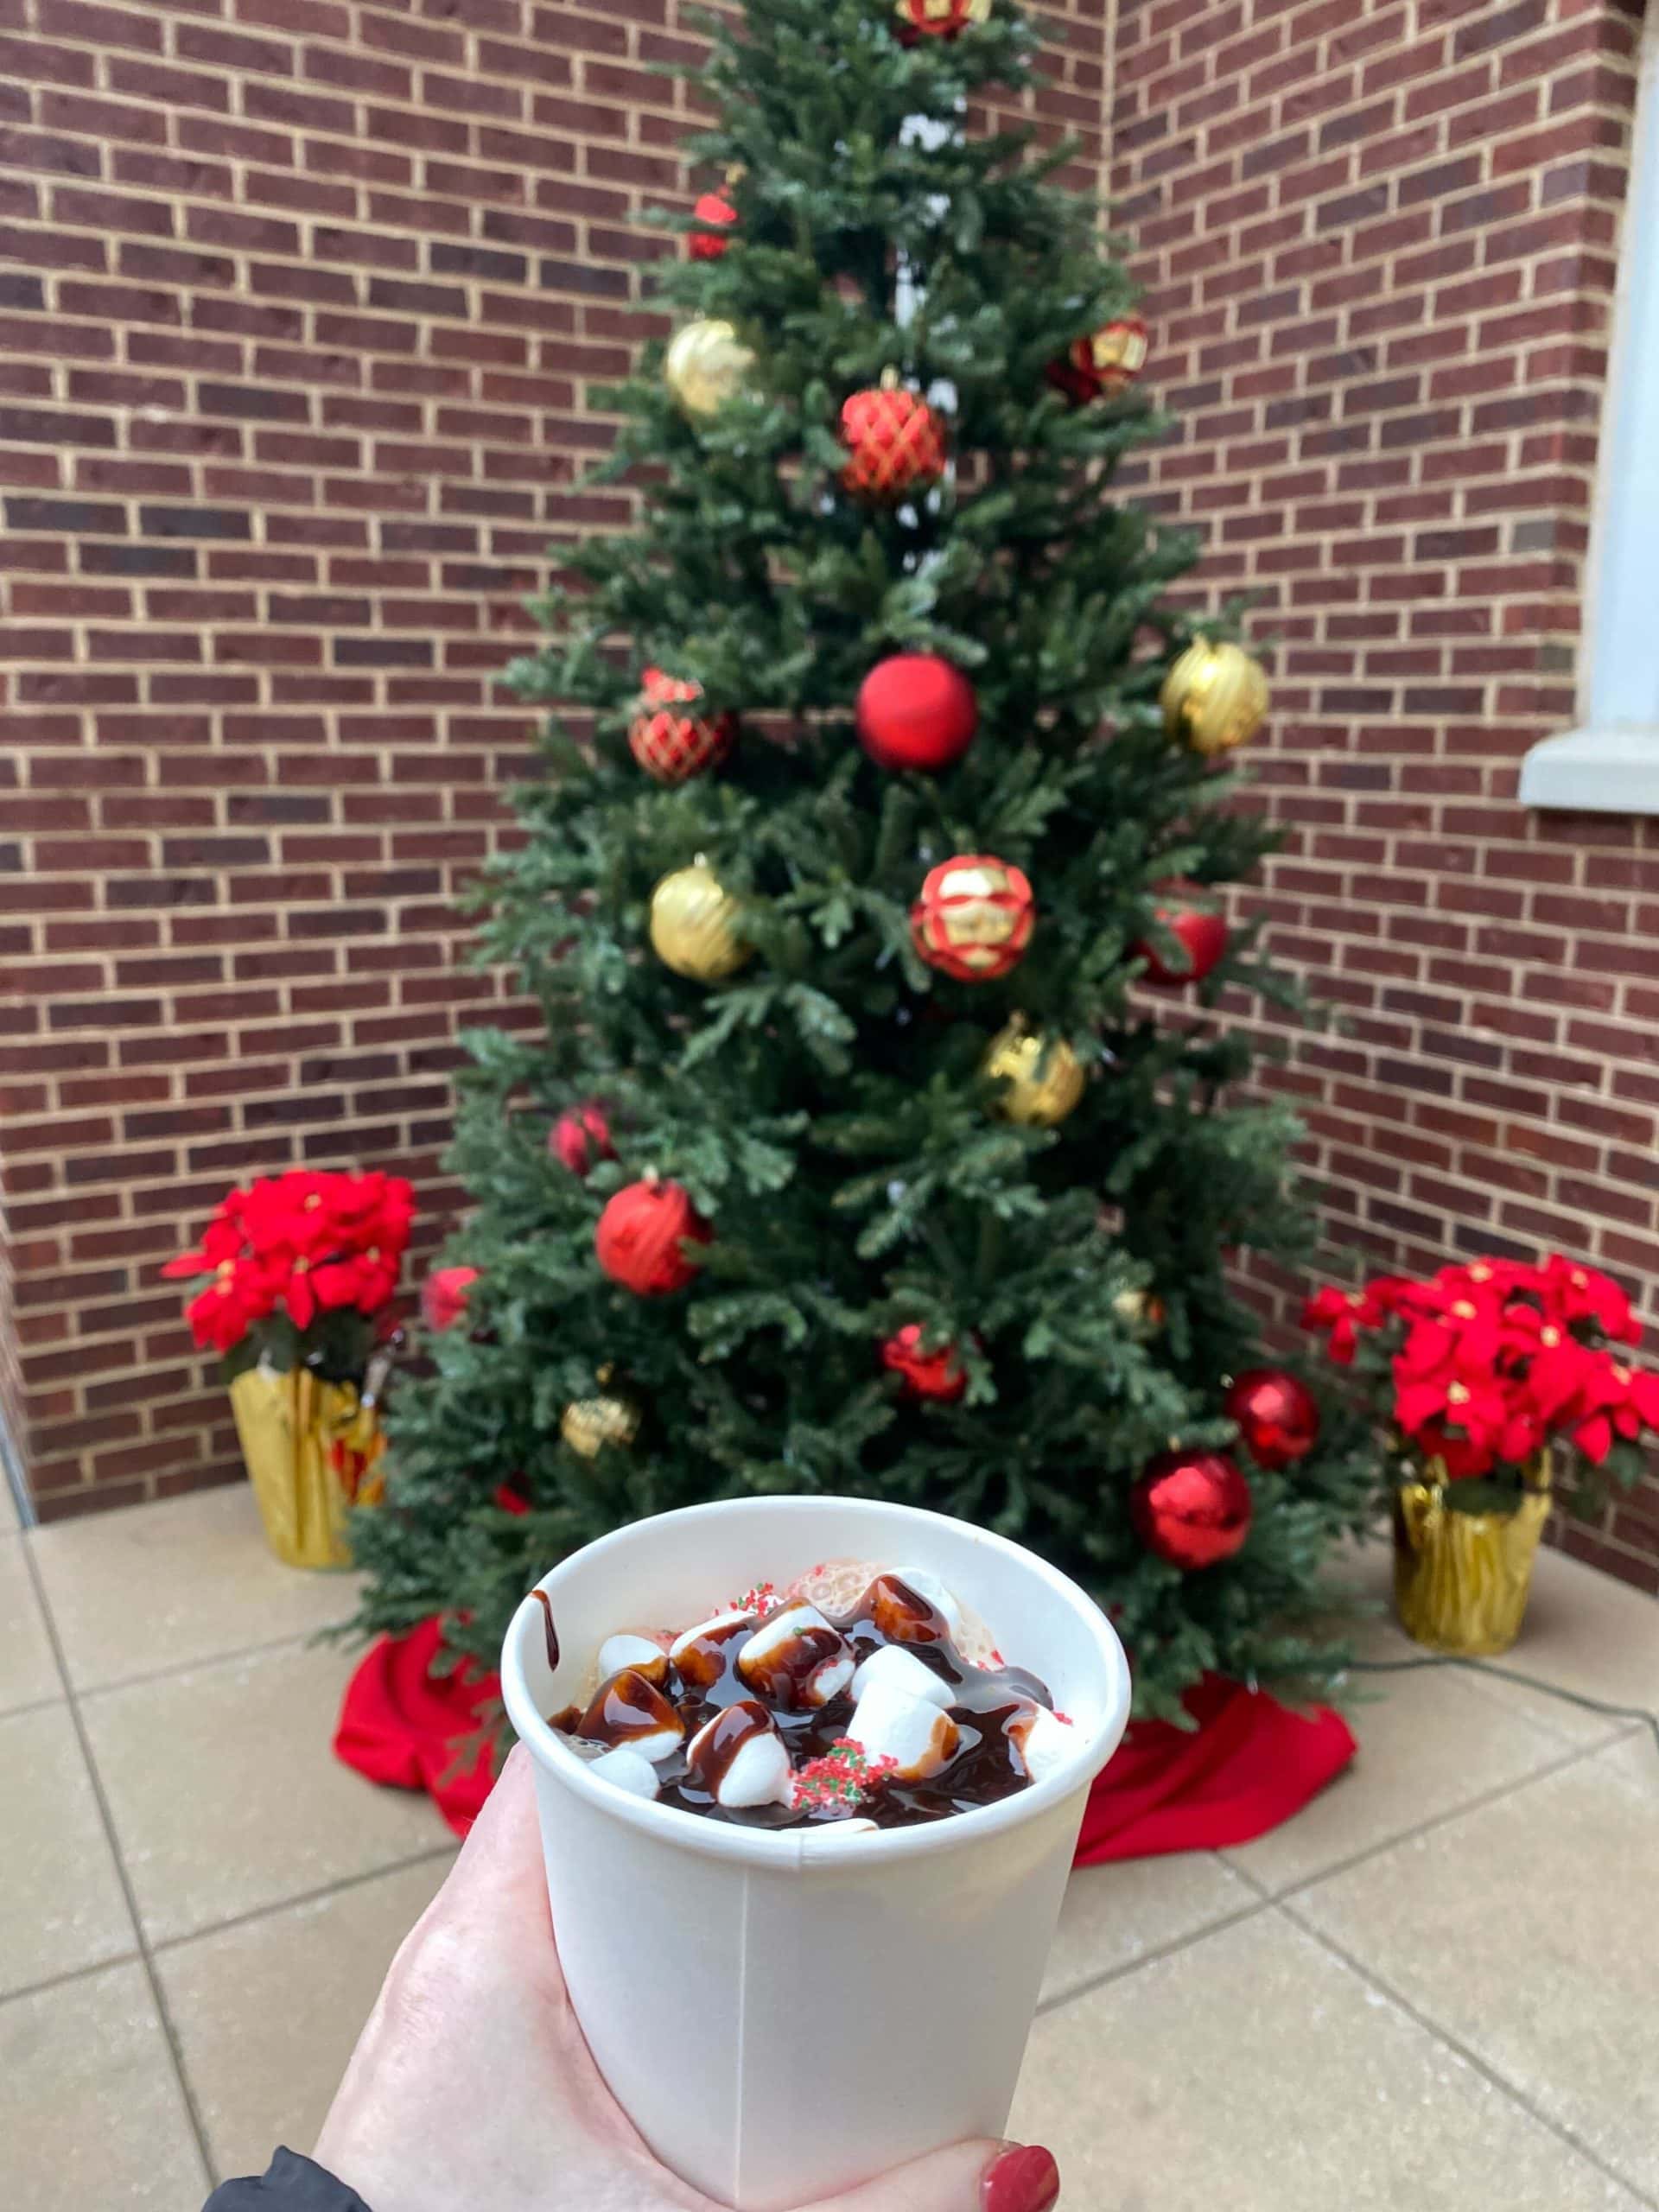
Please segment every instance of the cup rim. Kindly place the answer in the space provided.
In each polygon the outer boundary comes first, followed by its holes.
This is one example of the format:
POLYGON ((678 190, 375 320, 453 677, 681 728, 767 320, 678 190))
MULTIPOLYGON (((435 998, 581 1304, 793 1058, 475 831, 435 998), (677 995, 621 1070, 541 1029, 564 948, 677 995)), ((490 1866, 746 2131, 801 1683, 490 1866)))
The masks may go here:
POLYGON ((895 1502, 823 1494, 789 1494, 709 1502, 633 1521, 569 1554, 544 1574, 516 1609, 504 1638, 499 1678, 508 1718, 533 1759, 597 1811, 681 1849, 757 1868, 853 1871, 948 1849, 969 1847, 1039 1818, 1091 1783, 1115 1751, 1128 1724, 1131 1685, 1123 1646, 1104 1613, 1077 1584, 1031 1550, 977 1524, 895 1502), (995 1802, 921 1826, 862 1833, 851 1850, 825 1828, 759 1829, 709 1820, 671 1805, 635 1796, 594 1777, 588 1765, 549 1725, 531 1694, 523 1663, 527 1637, 543 1637, 544 1616, 534 1596, 605 1551, 620 1547, 645 1525, 670 1527, 719 1515, 734 1506, 785 1515, 801 1507, 852 1506, 899 1516, 912 1526, 934 1524, 970 1535, 1039 1576, 1083 1623, 1095 1641, 1108 1681, 1096 1723, 1084 1733, 1065 1763, 1041 1781, 995 1802))

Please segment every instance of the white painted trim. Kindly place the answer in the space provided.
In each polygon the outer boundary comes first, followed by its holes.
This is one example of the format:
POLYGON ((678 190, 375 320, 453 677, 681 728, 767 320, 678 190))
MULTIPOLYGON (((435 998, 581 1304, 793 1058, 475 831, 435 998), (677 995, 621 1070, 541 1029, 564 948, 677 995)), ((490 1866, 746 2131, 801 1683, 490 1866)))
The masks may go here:
POLYGON ((1602 413, 1595 510, 1583 582, 1584 602, 1579 671, 1578 728, 1534 746, 1522 762, 1519 796, 1523 804, 1628 814, 1659 814, 1659 625, 1650 613, 1659 575, 1659 6, 1647 11, 1634 114, 1631 172, 1623 220, 1608 374, 1602 413))

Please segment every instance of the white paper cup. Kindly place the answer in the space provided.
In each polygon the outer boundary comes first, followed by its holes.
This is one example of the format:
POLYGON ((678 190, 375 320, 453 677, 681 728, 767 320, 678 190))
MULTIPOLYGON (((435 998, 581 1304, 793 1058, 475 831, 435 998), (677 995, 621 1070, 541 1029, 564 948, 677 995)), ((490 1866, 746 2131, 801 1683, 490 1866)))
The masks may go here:
POLYGON ((553 1918, 570 1999, 601 2071, 652 2151, 683 2179, 741 2212, 785 2212, 950 2141, 1001 2133, 1007 2120, 1090 1784, 1116 1748, 1128 1717, 1128 1672, 1116 1634, 1084 1591, 1028 1551, 969 1524, 901 1506, 849 1499, 776 1497, 713 1503, 636 1522, 575 1553, 543 1578, 563 1649, 556 1674, 546 1663, 543 1608, 528 1597, 510 1624, 500 1670, 508 1716, 532 1755, 553 1918), (543 1718, 584 1695, 599 1643, 619 1628, 683 1627, 762 1580, 783 1586, 821 1560, 837 1557, 931 1569, 984 1620, 1008 1662, 1036 1672, 1075 1725, 1076 1756, 1061 1770, 1002 1802, 921 1827, 860 1834, 745 1829, 631 1796, 595 1777, 543 1718))

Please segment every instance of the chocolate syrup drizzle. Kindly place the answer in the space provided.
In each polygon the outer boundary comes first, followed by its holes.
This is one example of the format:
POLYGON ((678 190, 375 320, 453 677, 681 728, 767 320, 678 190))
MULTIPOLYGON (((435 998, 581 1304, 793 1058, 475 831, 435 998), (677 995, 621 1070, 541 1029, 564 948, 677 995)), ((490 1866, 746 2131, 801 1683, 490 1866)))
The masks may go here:
POLYGON ((550 1671, 557 1672, 561 1654, 550 1601, 545 1591, 538 1587, 531 1593, 543 1609, 546 1656, 550 1671))
MULTIPOLYGON (((959 1750, 941 1772, 921 1782, 882 1781, 855 1809, 881 1829, 925 1824, 999 1801, 1029 1785, 1030 1777, 1007 1728, 1035 1704, 1053 1708, 1051 1693, 1039 1677, 1018 1667, 976 1668, 957 1652, 943 1614, 895 1575, 881 1575, 849 1614, 830 1617, 861 1662, 887 1643, 899 1643, 954 1691, 949 1713, 960 1732, 959 1750), (877 1626, 870 1600, 880 1591, 886 1627, 877 1626)), ((745 1827, 779 1829, 822 1825, 842 1815, 823 1808, 798 1809, 779 1803, 745 1808, 726 1808, 714 1794, 721 1777, 750 1731, 738 1726, 728 1745, 717 1738, 706 1748, 696 1776, 689 1770, 684 1747, 705 1723, 734 1704, 755 1701, 756 1692, 736 1674, 736 1659, 761 1620, 699 1649, 718 1654, 719 1671, 708 1687, 689 1686, 671 1667, 664 1694, 683 1724, 685 1739, 673 1754, 656 1763, 659 1802, 696 1815, 745 1827)), ((792 1709, 764 1700, 798 1770, 849 1734, 855 1702, 849 1691, 816 1709, 792 1709)), ((592 1724, 606 1706, 603 1683, 585 1713, 573 1706, 551 1717, 550 1726, 587 1742, 624 1741, 592 1724)))

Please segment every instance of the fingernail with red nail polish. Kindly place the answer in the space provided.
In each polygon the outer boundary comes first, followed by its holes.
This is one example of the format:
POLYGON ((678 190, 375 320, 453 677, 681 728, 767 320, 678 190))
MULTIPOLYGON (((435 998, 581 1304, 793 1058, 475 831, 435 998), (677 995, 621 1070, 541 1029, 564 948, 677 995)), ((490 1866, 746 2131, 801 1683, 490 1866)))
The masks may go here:
POLYGON ((1051 2152, 1039 2146, 1026 2146, 1007 2149, 987 2169, 981 2183, 981 2212, 1046 2212, 1058 2201, 1060 2183, 1058 2166, 1051 2152))

